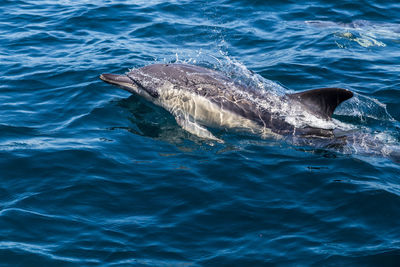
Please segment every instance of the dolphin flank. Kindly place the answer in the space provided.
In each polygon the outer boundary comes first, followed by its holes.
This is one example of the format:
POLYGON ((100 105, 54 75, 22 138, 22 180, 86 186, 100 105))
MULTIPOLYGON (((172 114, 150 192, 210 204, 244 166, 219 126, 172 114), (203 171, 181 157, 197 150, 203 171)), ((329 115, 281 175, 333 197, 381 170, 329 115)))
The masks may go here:
POLYGON ((325 88, 310 90, 298 93, 281 96, 272 96, 268 92, 246 87, 230 79, 220 72, 202 67, 188 64, 173 64, 155 64, 135 69, 124 75, 112 74, 102 74, 99 78, 106 82, 120 87, 128 91, 139 95, 170 112, 182 128, 191 133, 203 138, 218 140, 206 127, 210 127, 245 130, 260 134, 283 135, 310 136, 328 138, 334 137, 333 129, 324 129, 307 125, 296 125, 286 119, 287 115, 283 108, 286 103, 286 109, 301 110, 321 119, 329 121, 335 109, 339 104, 353 96, 351 91, 339 88, 325 88))

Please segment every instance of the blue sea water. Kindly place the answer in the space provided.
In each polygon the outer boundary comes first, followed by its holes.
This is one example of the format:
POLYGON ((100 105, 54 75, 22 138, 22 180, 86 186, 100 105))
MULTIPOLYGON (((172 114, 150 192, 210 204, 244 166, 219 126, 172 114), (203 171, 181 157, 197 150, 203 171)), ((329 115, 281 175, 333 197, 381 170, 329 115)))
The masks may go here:
POLYGON ((304 265, 327 266, 400 266, 400 163, 388 153, 399 148, 400 94, 400 4, 396 1, 253 1, 237 0, 198 1, 124 0, 92 1, 1 0, 0 8, 0 264, 36 266, 66 265, 208 266, 304 265), (277 89, 292 92, 322 87, 342 87, 355 91, 355 97, 340 107, 334 115, 334 120, 354 128, 360 138, 343 150, 314 146, 303 146, 289 142, 222 130, 212 130, 224 143, 203 140, 182 130, 168 112, 138 97, 104 83, 98 78, 101 73, 120 73, 155 62, 185 62, 213 68, 246 82, 254 75, 264 82, 273 81, 277 89), (373 137, 370 143, 364 144, 364 137, 373 137))

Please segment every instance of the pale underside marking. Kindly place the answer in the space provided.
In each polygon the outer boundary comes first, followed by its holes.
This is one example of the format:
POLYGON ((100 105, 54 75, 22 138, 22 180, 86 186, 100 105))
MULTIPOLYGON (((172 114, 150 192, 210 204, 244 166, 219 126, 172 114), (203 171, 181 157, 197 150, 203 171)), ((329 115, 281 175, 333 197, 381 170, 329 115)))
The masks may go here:
POLYGON ((159 90, 160 94, 159 98, 155 99, 154 103, 164 108, 173 115, 180 126, 187 131, 202 138, 211 139, 221 141, 203 126, 207 126, 215 128, 230 129, 251 132, 249 133, 259 134, 264 137, 270 136, 279 137, 268 128, 259 125, 253 121, 223 108, 210 100, 193 92, 183 89, 176 89, 171 83, 166 82, 164 86, 159 90))

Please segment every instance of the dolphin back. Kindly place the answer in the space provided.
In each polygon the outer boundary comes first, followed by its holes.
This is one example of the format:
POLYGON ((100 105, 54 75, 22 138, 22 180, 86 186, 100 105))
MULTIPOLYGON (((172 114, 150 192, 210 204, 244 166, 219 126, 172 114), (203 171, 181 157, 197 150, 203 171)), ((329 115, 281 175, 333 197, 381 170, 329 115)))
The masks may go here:
POLYGON ((330 119, 336 107, 344 101, 349 99, 353 96, 352 92, 346 89, 338 88, 320 88, 297 93, 288 95, 289 98, 299 102, 307 108, 311 112, 319 117, 326 119, 330 119))

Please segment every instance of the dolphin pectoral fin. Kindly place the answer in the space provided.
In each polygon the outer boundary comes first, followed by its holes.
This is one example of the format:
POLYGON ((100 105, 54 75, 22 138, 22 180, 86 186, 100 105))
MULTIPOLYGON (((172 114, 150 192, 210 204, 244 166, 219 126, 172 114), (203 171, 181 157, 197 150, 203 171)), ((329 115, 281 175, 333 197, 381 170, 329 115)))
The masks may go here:
POLYGON ((353 96, 352 92, 348 90, 339 88, 321 88, 319 89, 315 89, 293 94, 289 94, 288 97, 297 101, 304 105, 308 110, 316 115, 325 119, 330 119, 334 111, 339 104, 353 96))
POLYGON ((175 118, 178 124, 179 125, 185 130, 190 133, 195 135, 201 138, 208 139, 216 141, 220 143, 224 143, 222 142, 224 141, 216 137, 208 130, 204 127, 195 122, 192 121, 182 116, 176 116, 175 118))

